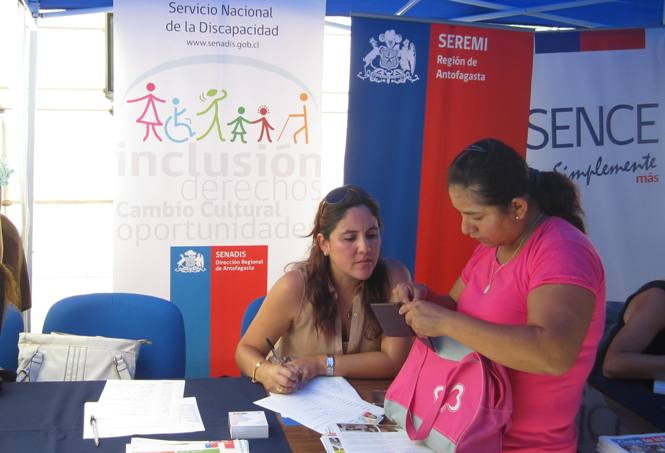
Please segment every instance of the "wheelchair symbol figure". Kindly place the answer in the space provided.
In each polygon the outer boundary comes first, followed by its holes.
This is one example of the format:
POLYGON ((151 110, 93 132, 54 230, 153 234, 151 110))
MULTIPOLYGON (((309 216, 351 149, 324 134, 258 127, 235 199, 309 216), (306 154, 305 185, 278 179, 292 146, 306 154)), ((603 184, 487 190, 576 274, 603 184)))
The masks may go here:
POLYGON ((167 137, 172 141, 178 143, 183 143, 196 134, 192 129, 190 118, 184 118, 184 122, 180 120, 180 117, 187 109, 178 110, 178 106, 180 101, 177 97, 172 100, 174 106, 173 115, 168 117, 164 125, 164 131, 167 137))

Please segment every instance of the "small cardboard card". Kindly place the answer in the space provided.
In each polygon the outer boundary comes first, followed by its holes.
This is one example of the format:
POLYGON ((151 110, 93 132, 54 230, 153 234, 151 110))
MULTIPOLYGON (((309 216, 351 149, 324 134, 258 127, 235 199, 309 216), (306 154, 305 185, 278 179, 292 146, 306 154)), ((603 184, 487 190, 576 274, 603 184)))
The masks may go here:
POLYGON ((268 423, 264 411, 236 411, 234 412, 229 412, 229 423, 230 437, 238 439, 263 438, 269 438, 268 427, 268 423))

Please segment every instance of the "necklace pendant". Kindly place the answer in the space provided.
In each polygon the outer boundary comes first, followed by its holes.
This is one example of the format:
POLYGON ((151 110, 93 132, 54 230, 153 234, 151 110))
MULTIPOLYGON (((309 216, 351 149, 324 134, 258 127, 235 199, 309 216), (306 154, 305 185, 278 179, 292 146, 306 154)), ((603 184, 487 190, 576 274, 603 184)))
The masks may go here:
POLYGON ((482 292, 483 294, 487 294, 489 291, 491 287, 491 283, 488 283, 485 288, 484 288, 482 292))

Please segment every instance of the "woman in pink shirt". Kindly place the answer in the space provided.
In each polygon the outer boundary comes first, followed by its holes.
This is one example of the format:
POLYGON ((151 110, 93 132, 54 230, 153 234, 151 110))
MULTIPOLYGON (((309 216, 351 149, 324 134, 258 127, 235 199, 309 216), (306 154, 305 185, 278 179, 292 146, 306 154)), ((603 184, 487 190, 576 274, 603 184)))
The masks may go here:
POLYGON ((452 162, 448 175, 448 189, 452 204, 460 212, 462 232, 477 240, 479 244, 448 295, 437 295, 421 284, 414 289, 404 287, 402 299, 407 301, 400 310, 416 333, 422 336, 449 336, 509 369, 513 398, 513 415, 511 424, 503 439, 503 452, 576 452, 577 439, 574 420, 580 404, 583 386, 592 367, 604 324, 605 284, 603 267, 600 258, 585 233, 578 193, 572 182, 561 173, 532 170, 516 151, 496 139, 484 139, 468 147, 452 162))

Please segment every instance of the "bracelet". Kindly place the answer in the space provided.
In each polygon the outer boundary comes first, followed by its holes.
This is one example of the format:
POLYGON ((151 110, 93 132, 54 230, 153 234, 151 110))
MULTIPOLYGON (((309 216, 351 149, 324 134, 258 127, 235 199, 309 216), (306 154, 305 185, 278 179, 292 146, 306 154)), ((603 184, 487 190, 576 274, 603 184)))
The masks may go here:
POLYGON ((258 369, 262 364, 266 362, 266 360, 262 360, 258 362, 257 362, 253 370, 252 375, 251 381, 252 383, 256 383, 257 382, 256 377, 256 373, 258 369))

